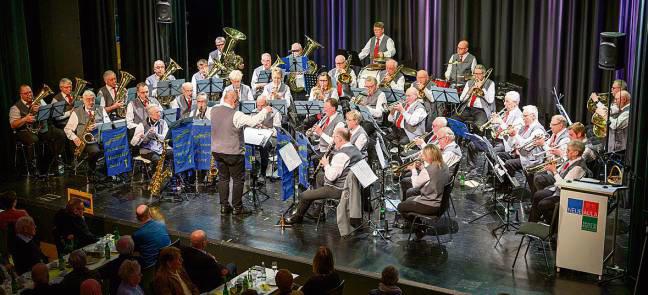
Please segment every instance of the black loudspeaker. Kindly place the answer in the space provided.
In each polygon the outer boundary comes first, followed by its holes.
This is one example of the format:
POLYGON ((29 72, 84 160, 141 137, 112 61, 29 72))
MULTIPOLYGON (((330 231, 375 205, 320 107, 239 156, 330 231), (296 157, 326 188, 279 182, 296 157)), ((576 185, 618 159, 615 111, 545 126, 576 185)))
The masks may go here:
POLYGON ((160 23, 171 23, 173 22, 172 17, 172 12, 171 3, 167 0, 161 0, 156 3, 156 10, 157 22, 160 23))
POLYGON ((599 59, 598 63, 600 69, 609 70, 624 69, 625 51, 625 33, 615 32, 600 32, 599 59))

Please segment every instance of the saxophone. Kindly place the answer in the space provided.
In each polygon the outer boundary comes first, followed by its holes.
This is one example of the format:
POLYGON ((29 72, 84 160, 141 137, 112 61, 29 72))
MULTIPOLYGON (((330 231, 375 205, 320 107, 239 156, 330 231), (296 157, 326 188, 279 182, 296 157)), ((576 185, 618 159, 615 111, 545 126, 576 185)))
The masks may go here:
POLYGON ((162 151, 159 161, 157 163, 155 172, 151 180, 149 187, 149 189, 151 196, 159 196, 161 192, 164 183, 170 178, 172 174, 170 168, 168 167, 164 170, 164 164, 166 156, 167 144, 168 141, 163 141, 155 139, 163 144, 162 151))
POLYGON ((91 133, 92 131, 91 127, 95 124, 95 118, 93 113, 93 116, 89 117, 89 118, 82 133, 80 145, 75 148, 74 153, 74 157, 78 159, 80 157, 84 150, 86 145, 90 143, 95 143, 96 141, 93 134, 91 133))
POLYGON ((210 163, 210 169, 207 178, 207 182, 209 183, 213 183, 215 178, 218 174, 218 170, 217 170, 214 156, 212 155, 210 163))

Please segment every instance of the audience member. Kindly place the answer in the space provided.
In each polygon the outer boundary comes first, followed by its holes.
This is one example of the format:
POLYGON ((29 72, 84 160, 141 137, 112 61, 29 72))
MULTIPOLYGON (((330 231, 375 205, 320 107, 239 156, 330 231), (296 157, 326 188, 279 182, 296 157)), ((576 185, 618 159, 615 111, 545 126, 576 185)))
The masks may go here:
POLYGON ((394 266, 390 265, 383 269, 381 276, 381 280, 379 284, 378 289, 371 290, 368 295, 401 295, 402 293, 401 289, 396 285, 399 279, 399 272, 394 266))
POLYGON ((139 205, 136 209, 136 216, 141 226, 137 231, 135 231, 132 237, 135 243, 135 250, 138 251, 142 259, 143 263, 142 267, 147 268, 155 264, 161 248, 168 246, 171 242, 166 227, 163 223, 152 219, 147 205, 139 205))
POLYGON ((205 251, 208 242, 206 234, 203 230, 195 230, 190 237, 191 246, 181 248, 184 267, 192 281, 197 286, 201 293, 209 291, 217 287, 223 283, 223 276, 236 273, 236 266, 232 264, 225 266, 219 263, 214 256, 205 251))
POLYGON ((127 260, 136 260, 141 266, 143 262, 140 256, 134 256, 134 242, 130 235, 125 235, 120 237, 116 244, 116 249, 120 255, 115 259, 108 263, 100 269, 100 274, 103 279, 109 279, 110 291, 111 295, 116 293, 121 281, 120 277, 118 274, 120 269, 123 262, 127 260))
POLYGON ((87 261, 86 254, 83 250, 79 249, 71 252, 68 258, 68 262, 72 268, 72 271, 66 275, 63 279, 60 284, 61 288, 65 295, 76 294, 80 294, 80 289, 82 282, 88 279, 94 279, 99 280, 99 274, 95 271, 90 270, 86 267, 87 261))
POLYGON ((331 250, 325 246, 320 246, 317 251, 313 259, 313 273, 314 275, 309 278, 304 285, 301 290, 305 295, 318 294, 328 294, 326 293, 340 284, 341 280, 334 268, 334 259, 331 250))
POLYGON ((92 279, 86 279, 81 283, 80 288, 80 295, 102 295, 102 289, 101 285, 98 280, 92 279))
POLYGON ((239 295, 258 295, 258 292, 256 290, 252 289, 248 289, 244 291, 239 295))
POLYGON ((40 244, 36 239, 36 226, 33 219, 28 216, 23 216, 16 221, 15 228, 16 233, 15 242, 15 247, 13 257, 16 272, 20 275, 28 271, 30 271, 33 266, 38 263, 47 261, 47 257, 41 252, 40 244))
POLYGON ((157 294, 200 294, 198 288, 194 285, 184 269, 182 265, 182 259, 180 249, 173 247, 166 247, 160 251, 159 256, 158 269, 153 283, 154 293, 157 294))
POLYGON ((42 295, 59 294, 58 290, 57 285, 50 285, 49 280, 49 270, 46 264, 42 263, 37 263, 32 267, 31 272, 31 277, 34 285, 32 289, 26 289, 21 292, 21 295, 42 295))
POLYGON ((116 293, 118 295, 144 295, 143 289, 139 286, 142 276, 140 264, 134 260, 124 260, 120 267, 118 273, 122 283, 120 283, 116 293))
POLYGON ((303 292, 298 290, 294 290, 296 286, 294 285, 293 280, 293 274, 289 270, 285 269, 281 269, 277 271, 275 277, 275 281, 278 291, 277 295, 303 295, 303 292))
POLYGON ((87 225, 83 214, 84 212, 84 204, 82 200, 78 198, 71 198, 64 209, 59 210, 55 215, 54 220, 54 224, 62 241, 74 241, 74 249, 78 249, 90 244, 95 243, 98 239, 95 235, 91 233, 87 225))
POLYGON ((4 193, 0 196, 0 206, 4 211, 0 212, 0 230, 6 230, 8 224, 14 224, 19 218, 24 216, 28 216, 28 213, 24 210, 20 209, 16 209, 17 199, 16 193, 13 191, 9 191, 4 193))

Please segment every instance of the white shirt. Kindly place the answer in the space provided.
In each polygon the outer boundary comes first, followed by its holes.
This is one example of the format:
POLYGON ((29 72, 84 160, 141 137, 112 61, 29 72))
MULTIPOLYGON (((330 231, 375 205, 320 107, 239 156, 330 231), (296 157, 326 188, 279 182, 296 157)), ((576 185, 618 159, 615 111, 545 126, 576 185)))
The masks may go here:
MULTIPOLYGON (((452 67, 456 65, 449 63, 453 62, 452 57, 452 55, 448 61, 448 63, 447 68, 444 74, 445 78, 448 80, 455 77, 450 77, 452 72, 452 67)), ((473 60, 471 64, 471 72, 474 72, 474 70, 477 64, 477 62, 476 58, 473 58, 473 60)), ((467 56, 470 53, 466 52, 465 54, 461 55, 460 56, 463 61, 467 56)))
POLYGON ((415 168, 411 168, 412 176, 411 175, 412 186, 415 188, 420 188, 422 187, 430 181, 429 175, 426 168, 429 164, 425 162, 424 161, 423 168, 420 172, 415 168))
MULTIPOLYGON (((484 92, 484 99, 490 104, 494 103, 495 95, 495 84, 492 80, 489 86, 484 92)), ((470 102, 471 97, 468 92, 470 89, 470 87, 465 87, 462 92, 461 97, 461 101, 466 101, 470 102)), ((482 102, 481 104, 481 99, 478 97, 475 101, 473 107, 483 109, 482 102)))
MULTIPOLYGON (((240 111, 236 111, 233 117, 233 125, 237 128, 241 128, 246 126, 253 127, 259 124, 263 121, 265 117, 268 112, 264 109, 259 112, 253 116, 247 115, 240 111)), ((234 110, 233 106, 223 101, 221 105, 225 106, 234 110)))
MULTIPOLYGON (((289 107, 291 103, 292 99, 290 88, 286 84, 286 90, 283 94, 280 92, 277 93, 281 96, 282 96, 282 99, 286 100, 286 106, 289 107)), ((272 89, 274 84, 272 83, 268 83, 264 88, 262 95, 266 95, 267 98, 268 96, 268 100, 271 100, 276 99, 271 97, 272 89)), ((281 83, 278 87, 278 88, 285 84, 281 83)))
MULTIPOLYGON (((178 100, 182 99, 183 101, 184 99, 188 106, 189 103, 187 101, 187 97, 186 97, 182 94, 178 96, 169 103, 169 108, 174 109, 180 108, 180 104, 178 100)), ((192 107, 196 105, 196 99, 194 95, 193 97, 189 98, 191 101, 192 107)))
MULTIPOLYGON (((354 144, 358 149, 358 150, 362 151, 368 140, 366 135, 364 134, 360 134, 356 140, 354 144)), ((351 137, 360 130, 360 126, 359 125, 355 128, 351 130, 350 131, 351 137)))
MULTIPOLYGON (((241 83, 238 91, 239 95, 239 100, 244 101, 254 101, 253 94, 253 93, 250 87, 242 83, 241 83), (247 94, 244 96, 246 97, 240 97, 240 94, 244 88, 247 89, 247 94)), ((229 91, 234 91, 234 89, 233 85, 228 85, 223 91, 223 93, 225 93, 229 91)))
POLYGON ((621 110, 621 114, 618 117, 614 118, 611 116, 609 117, 610 123, 610 129, 614 130, 619 129, 623 129, 628 127, 629 111, 625 111, 630 107, 630 104, 628 104, 622 108, 619 111, 617 106, 617 112, 613 112, 614 108, 615 107, 611 107, 610 114, 611 115, 617 113, 621 110))
POLYGON ((192 77, 191 81, 193 88, 193 97, 196 97, 198 92, 197 81, 200 80, 205 80, 206 78, 200 72, 196 72, 192 77))
POLYGON ((461 156, 449 151, 448 147, 455 146, 457 145, 454 141, 450 143, 445 147, 446 148, 441 149, 442 153, 442 158, 445 164, 449 167, 453 166, 454 164, 459 162, 460 161, 462 157, 461 156), (445 151, 448 150, 447 152, 445 151))
MULTIPOLYGON (((410 114, 408 110, 416 105, 413 102, 402 114, 404 119, 403 121, 413 126, 418 124, 428 117, 424 107, 418 107, 414 112, 410 114)), ((390 122, 395 122, 399 116, 400 112, 397 111, 387 117, 390 122)), ((404 129, 404 124, 403 127, 404 129)))
MULTIPOLYGON (((326 179, 332 182, 336 180, 341 174, 348 165, 350 161, 350 157, 345 153, 339 152, 334 155, 331 160, 329 164, 328 164, 323 167, 326 179)), ((340 149, 345 147, 352 146, 352 144, 348 142, 340 147, 340 149)))
MULTIPOLYGON (((211 121, 211 111, 212 107, 207 106, 206 108, 205 115, 205 119, 211 121)), ((197 106, 196 109, 192 110, 190 114, 190 117, 194 117, 197 119, 198 119, 197 117, 199 113, 199 109, 197 106)))
MULTIPOLYGON (((117 87, 113 87, 106 85, 105 86, 108 90, 113 101, 115 100, 116 90, 117 92, 117 87)), ((100 106, 104 107, 104 108, 106 107, 105 96, 104 98, 103 93, 100 89, 97 93, 97 95, 100 99, 100 106)))
MULTIPOLYGON (((132 102, 129 102, 127 106, 126 115, 127 128, 130 129, 135 128, 139 125, 135 123, 134 122, 134 116, 133 111, 134 107, 132 102)), ((157 104, 156 101, 151 100, 149 99, 148 103, 151 104, 157 104)), ((134 99, 139 99, 141 102, 141 98, 136 98, 134 99)), ((145 113, 146 115, 146 111, 145 109, 145 113)))
MULTIPOLYGON (((64 128, 64 131, 68 139, 73 141, 74 140, 78 138, 76 134, 76 129, 78 125, 78 118, 76 114, 76 112, 72 112, 66 125, 64 128)), ((111 121, 108 115, 105 110, 106 109, 101 108, 102 115, 103 119, 103 122, 109 122, 111 121)), ((84 110, 87 114, 90 111, 92 111, 92 115, 94 116, 94 110, 88 110, 89 109, 84 108, 84 110)))
MULTIPOLYGON (((397 79, 391 81, 389 86, 393 89, 396 90, 404 91, 405 82, 405 78, 404 75, 399 75, 401 76, 397 79)), ((384 78, 387 74, 387 72, 385 72, 384 76, 380 73, 384 73, 382 72, 381 71, 378 75, 378 80, 377 78, 379 85, 384 79, 384 78)))
MULTIPOLYGON (((580 166, 574 167, 566 174, 564 178, 560 176, 560 172, 562 171, 564 167, 567 167, 567 163, 569 163, 570 167, 572 165, 577 161, 581 159, 581 157, 578 157, 577 159, 571 160, 564 164, 558 169, 556 171, 553 175, 556 182, 556 183, 560 181, 575 180, 580 179, 585 176, 586 172, 586 171, 581 168, 580 166)), ((554 190, 555 190, 555 187, 550 187, 547 189, 554 190)))
MULTIPOLYGON (((330 145, 333 141, 333 138, 327 134, 323 132, 320 136, 320 140, 322 140, 326 143, 330 145)), ((336 129, 341 128, 345 128, 345 123, 342 121, 335 125, 333 132, 334 133, 336 129)), ((338 115, 341 115, 337 112, 335 112, 330 118, 329 122, 333 122, 338 115)), ((323 125, 325 121, 326 123, 326 117, 323 117, 321 121, 317 123, 321 122, 323 125)))
MULTIPOLYGON (((169 130, 167 123, 161 119, 152 126, 151 127, 154 131, 159 141, 164 141, 169 130), (161 126, 161 132, 158 131, 161 126)), ((144 127, 143 123, 139 123, 136 128, 133 137, 130 142, 132 146, 138 146, 144 142, 146 134, 144 132, 144 127)), ((161 152, 160 150, 155 152, 161 152)))
MULTIPOLYGON (((325 94, 324 96, 324 100, 321 101, 323 101, 329 98, 338 98, 337 89, 335 88, 330 88, 328 94, 325 94)), ((315 94, 315 90, 319 88, 320 87, 312 87, 310 93, 309 98, 308 100, 310 101, 319 100, 315 94)))
MULTIPOLYGON (((386 45, 387 51, 383 52, 383 56, 387 58, 393 57, 396 53, 396 51, 393 40, 392 38, 388 38, 386 41, 386 45)), ((358 55, 359 59, 362 60, 368 56, 373 54, 373 50, 375 49, 371 47, 371 37, 358 55)), ((383 39, 386 36, 383 34, 379 40, 376 36, 376 43, 380 43, 383 39)))

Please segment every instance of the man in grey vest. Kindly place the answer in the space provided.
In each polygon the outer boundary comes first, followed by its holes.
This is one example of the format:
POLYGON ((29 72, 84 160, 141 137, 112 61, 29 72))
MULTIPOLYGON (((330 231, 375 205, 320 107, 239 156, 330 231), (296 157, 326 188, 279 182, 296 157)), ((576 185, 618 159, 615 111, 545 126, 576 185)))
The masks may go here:
MULTIPOLYGON (((31 86, 24 84, 19 87, 19 94, 20 98, 9 110, 9 118, 10 126, 16 136, 16 140, 25 145, 28 165, 28 169, 35 173, 36 166, 33 162, 34 150, 34 145, 40 141, 45 142, 49 155, 41 155, 41 153, 37 153, 39 157, 39 168, 41 174, 46 174, 50 166, 61 154, 64 149, 65 143, 65 135, 61 129, 51 126, 44 125, 40 132, 34 133, 30 132, 26 127, 30 124, 36 123, 39 107, 47 104, 44 100, 37 104, 33 102, 34 97, 31 86)), ((42 123, 47 124, 47 122, 42 123)))
MULTIPOLYGON (((631 96, 629 92, 625 90, 622 90, 616 94, 614 102, 611 106, 609 113, 609 129, 608 151, 613 152, 620 152, 625 151, 627 140, 627 129, 629 121, 629 115, 631 96)), ((608 119, 607 107, 602 108, 597 108, 596 113, 606 119, 608 119)))
POLYGON ((445 72, 445 78, 449 81, 463 82, 468 80, 467 78, 474 70, 477 64, 476 57, 468 52, 469 48, 469 44, 467 40, 463 40, 458 43, 457 48, 457 53, 453 54, 448 62, 447 68, 445 72))
POLYGON ((61 116, 54 118, 55 124, 57 127, 62 128, 65 126, 74 108, 75 100, 76 98, 72 96, 73 85, 71 80, 67 78, 62 78, 59 82, 59 90, 61 91, 52 98, 52 103, 62 101, 66 101, 64 112, 65 113, 61 116))
MULTIPOLYGON (((154 68, 153 66, 154 73, 146 78, 145 82, 152 90, 152 94, 153 96, 157 96, 157 85, 161 78, 163 77, 166 70, 164 62, 161 60, 156 60, 154 63, 154 68)), ((176 80, 176 79, 173 75, 169 75, 167 80, 176 80)))
POLYGON ((386 61, 385 70, 379 72, 377 80, 380 81, 380 87, 390 88, 396 90, 404 91, 405 78, 403 74, 398 70, 398 63, 395 59, 390 59, 386 61))
POLYGON ((400 140, 402 144, 406 144, 408 142, 413 140, 417 137, 423 135, 425 126, 424 122, 427 117, 427 113, 422 103, 418 101, 418 91, 410 87, 406 92, 406 102, 405 106, 399 103, 394 106, 390 112, 388 119, 390 122, 394 122, 394 126, 398 129, 392 130, 401 134, 403 129, 407 137, 400 136, 400 140))
MULTIPOLYGON (((104 108, 99 105, 95 106, 95 95, 91 90, 86 90, 83 94, 83 100, 84 106, 74 109, 64 129, 67 138, 72 141, 76 147, 80 146, 83 140, 85 140, 84 133, 88 128, 91 132, 95 130, 96 124, 101 123, 110 122, 110 119, 104 108), (94 123, 90 122, 90 118, 94 118, 94 123), (90 127, 86 125, 91 124, 90 127)), ((100 157, 100 147, 97 141, 85 142, 85 146, 84 151, 87 156, 87 160, 89 171, 89 178, 93 180, 97 161, 100 157)), ((94 137, 98 139, 97 135, 94 137)))
POLYGON ((146 110, 149 104, 154 104, 161 105, 154 97, 149 97, 149 87, 145 83, 141 82, 136 85, 136 93, 137 97, 133 100, 129 102, 127 106, 126 117, 127 126, 128 130, 129 140, 133 137, 135 128, 140 124, 147 118, 148 114, 146 110))
POLYGON ((474 75, 475 79, 469 81, 463 90, 460 98, 461 102, 466 104, 466 106, 462 113, 453 117, 453 119, 459 120, 465 123, 471 122, 477 126, 481 126, 488 121, 488 119, 495 110, 495 84, 491 79, 486 79, 485 74, 486 70, 483 65, 477 65, 474 71, 474 75), (483 95, 475 92, 478 88, 482 89, 483 95))
POLYGON ((324 116, 322 119, 313 126, 313 131, 316 135, 320 137, 319 146, 319 150, 322 154, 328 151, 330 146, 334 144, 333 138, 334 130, 340 128, 344 128, 344 119, 342 115, 337 111, 338 105, 338 99, 330 98, 325 101, 323 106, 324 116))
POLYGON ((430 79, 427 71, 423 70, 419 70, 416 74, 416 81, 411 84, 410 88, 414 88, 418 91, 418 95, 425 107, 426 108, 427 116, 425 124, 425 130, 427 131, 431 130, 434 119, 439 115, 438 113, 437 106, 434 99, 431 88, 435 86, 430 79))
POLYGON ((560 200, 560 191, 554 184, 564 180, 577 180, 586 176, 589 172, 585 162, 581 157, 585 149, 585 145, 579 141, 570 141, 567 147, 567 156, 568 160, 559 169, 555 163, 547 164, 546 171, 554 177, 555 181, 548 187, 538 191, 533 195, 531 211, 529 217, 529 222, 536 222, 544 220, 545 222, 550 223, 552 217, 554 205, 560 200))
MULTIPOLYGON (((269 160, 269 154, 273 149, 273 140, 266 141, 266 145, 259 148, 260 154, 260 161, 259 182, 265 182, 266 171, 268 166, 269 160)), ((260 123, 255 127, 259 128, 268 129, 273 129, 273 137, 277 136, 276 135, 276 127, 281 127, 282 117, 281 113, 277 112, 268 113, 261 123, 260 123)), ((265 96, 262 95, 257 98, 256 105, 259 112, 269 105, 265 96)))
POLYGON ((329 198, 334 199, 340 199, 346 178, 352 166, 363 159, 363 155, 355 146, 350 143, 350 132, 344 128, 340 128, 335 131, 333 137, 334 147, 336 152, 330 161, 327 157, 320 158, 320 165, 322 165, 324 173, 323 183, 317 189, 305 191, 302 195, 297 207, 296 213, 286 220, 287 224, 301 223, 305 214, 314 200, 325 199, 329 198))
MULTIPOLYGON (((552 134, 547 142, 543 138, 538 141, 544 151, 547 158, 552 157, 557 158, 566 155, 567 145, 570 141, 569 133, 567 127, 567 121, 565 117, 561 115, 554 115, 551 120, 550 127, 552 134)), ((534 194, 537 190, 542 189, 556 182, 551 173, 533 173, 527 172, 527 176, 534 179, 534 184, 529 187, 533 189, 530 193, 534 194)))
POLYGON ((386 96, 378 87, 378 83, 375 77, 368 77, 365 81, 364 87, 367 89, 367 95, 359 94, 360 98, 358 104, 366 106, 369 110, 369 111, 376 120, 382 121, 383 116, 384 108, 387 104, 386 96))
POLYGON ((268 113, 272 113, 272 108, 268 106, 265 107, 254 116, 250 116, 238 111, 238 102, 237 95, 233 90, 225 93, 222 104, 212 108, 211 113, 212 122, 211 127, 211 150, 215 160, 218 164, 219 174, 219 179, 218 188, 222 214, 232 213, 235 214, 244 214, 251 212, 243 207, 242 198, 244 179, 244 145, 243 128, 255 126, 263 121, 266 117, 268 113), (231 206, 228 200, 230 194, 229 185, 231 177, 233 185, 231 206))
POLYGON ((199 81, 207 79, 208 69, 208 67, 207 60, 203 59, 199 59, 197 63, 198 72, 195 73, 192 77, 191 81, 193 88, 193 93, 194 97, 196 97, 198 93, 198 88, 197 81, 199 81))
POLYGON ((374 22, 373 28, 374 36, 370 38, 364 47, 358 55, 361 61, 369 55, 372 61, 377 58, 391 58, 396 55, 396 51, 393 40, 388 36, 384 34, 384 22, 374 22))
POLYGON ((216 49, 213 51, 209 53, 208 60, 208 66, 210 70, 214 64, 221 61, 221 60, 225 47, 226 38, 220 36, 215 39, 215 43, 216 49))
POLYGON ((175 98, 175 99, 171 101, 170 106, 171 109, 180 109, 180 119, 188 118, 193 111, 197 108, 196 98, 193 95, 194 91, 193 90, 193 85, 189 82, 184 82, 181 87, 182 93, 175 98))
POLYGON ((117 94, 117 80, 115 72, 111 70, 106 70, 103 75, 103 79, 105 83, 105 86, 99 89, 96 94, 99 99, 101 105, 110 116, 116 117, 115 111, 125 105, 125 102, 114 102, 117 94))
MULTIPOLYGON (((142 157, 151 161, 152 163, 152 167, 156 167, 161 155, 163 151, 163 142, 165 139, 169 130, 166 121, 161 119, 161 106, 153 104, 149 104, 146 109, 148 116, 143 122, 139 124, 135 129, 134 135, 130 142, 132 146, 140 147, 139 152, 142 157)), ((167 159, 172 158, 172 153, 167 153, 167 159)))
POLYGON ((335 88, 337 93, 337 97, 352 97, 353 94, 350 87, 356 87, 357 79, 356 75, 354 71, 350 66, 346 68, 347 61, 345 56, 341 55, 337 55, 335 58, 335 68, 331 69, 328 73, 335 88), (338 82, 339 75, 345 73, 350 74, 351 80, 349 84, 343 84, 338 82))

